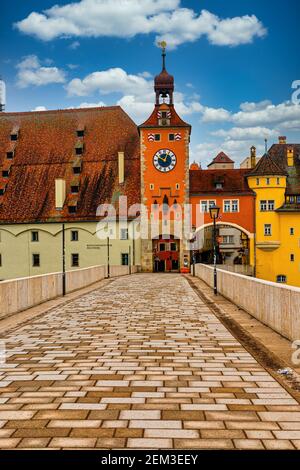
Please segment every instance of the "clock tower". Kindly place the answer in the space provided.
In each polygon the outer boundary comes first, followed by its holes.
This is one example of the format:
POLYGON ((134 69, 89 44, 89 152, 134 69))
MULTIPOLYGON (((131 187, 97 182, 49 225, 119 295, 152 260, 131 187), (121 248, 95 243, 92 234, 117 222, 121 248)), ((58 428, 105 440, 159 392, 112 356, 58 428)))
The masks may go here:
POLYGON ((189 252, 184 241, 183 221, 187 218, 184 205, 189 203, 189 147, 191 127, 179 117, 175 109, 173 100, 174 86, 174 77, 166 71, 166 43, 161 43, 162 51, 162 72, 155 77, 154 89, 156 98, 154 109, 149 118, 139 126, 140 137, 141 173, 141 201, 145 209, 142 219, 143 228, 148 225, 142 236, 142 250, 141 267, 143 272, 162 271, 168 272, 181 270, 189 265, 189 252))

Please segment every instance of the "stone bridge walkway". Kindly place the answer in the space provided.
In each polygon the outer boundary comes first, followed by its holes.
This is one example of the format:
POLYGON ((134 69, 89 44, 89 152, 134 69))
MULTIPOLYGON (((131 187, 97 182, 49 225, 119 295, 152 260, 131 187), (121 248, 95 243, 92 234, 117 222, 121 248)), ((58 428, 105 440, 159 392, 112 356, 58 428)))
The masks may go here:
POLYGON ((300 406, 256 361, 233 337, 203 303, 183 276, 163 274, 138 274, 117 279, 105 286, 14 329, 5 338, 7 353, 6 363, 0 366, 0 448, 74 448, 235 449, 300 449, 300 406))

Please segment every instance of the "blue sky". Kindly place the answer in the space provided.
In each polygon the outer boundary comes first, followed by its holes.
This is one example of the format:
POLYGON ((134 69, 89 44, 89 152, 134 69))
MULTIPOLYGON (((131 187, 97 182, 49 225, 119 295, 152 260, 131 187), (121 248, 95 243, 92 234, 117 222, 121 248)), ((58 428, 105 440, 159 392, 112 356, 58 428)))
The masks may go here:
POLYGON ((278 135, 287 135, 290 142, 300 142, 300 106, 291 102, 293 81, 300 80, 299 2, 295 0, 166 0, 42 0, 13 1, 1 0, 1 40, 0 73, 5 80, 7 88, 7 111, 24 111, 98 105, 120 104, 138 124, 148 116, 154 104, 153 76, 161 70, 160 52, 155 43, 163 38, 168 42, 167 68, 175 77, 175 104, 180 115, 193 126, 191 145, 191 160, 201 161, 203 168, 221 149, 238 162, 248 155, 250 145, 256 145, 260 154, 263 150, 265 137, 270 144, 277 141, 278 135))

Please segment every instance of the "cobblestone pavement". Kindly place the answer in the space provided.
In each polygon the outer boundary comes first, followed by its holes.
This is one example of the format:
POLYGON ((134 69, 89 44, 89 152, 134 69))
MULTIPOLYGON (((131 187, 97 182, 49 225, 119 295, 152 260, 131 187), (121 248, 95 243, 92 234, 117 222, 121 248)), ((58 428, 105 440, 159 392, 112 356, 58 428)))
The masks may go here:
POLYGON ((233 337, 203 303, 181 275, 139 274, 124 277, 48 313, 6 334, 7 362, 0 366, 0 448, 74 448, 235 449, 300 449, 300 405, 256 361, 233 337))

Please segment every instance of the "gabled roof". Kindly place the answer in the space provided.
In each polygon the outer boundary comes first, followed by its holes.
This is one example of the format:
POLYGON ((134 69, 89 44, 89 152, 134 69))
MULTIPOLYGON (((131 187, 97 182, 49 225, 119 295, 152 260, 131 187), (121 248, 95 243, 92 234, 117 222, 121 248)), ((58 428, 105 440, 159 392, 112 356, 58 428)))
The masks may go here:
POLYGON ((190 180, 190 195, 197 194, 222 194, 224 193, 229 194, 242 193, 251 195, 255 195, 249 187, 246 176, 249 170, 245 169, 211 169, 209 170, 190 170, 189 174, 190 180), (216 189, 215 185, 222 182, 224 188, 220 189, 216 189))
POLYGON ((220 152, 212 161, 208 166, 208 167, 216 163, 221 163, 219 164, 226 163, 234 163, 234 161, 229 158, 224 152, 220 152))
POLYGON ((269 153, 272 157, 273 161, 285 171, 287 175, 287 194, 300 194, 300 144, 275 144, 270 148, 269 153), (294 166, 287 166, 287 152, 288 148, 293 149, 294 153, 294 166))
MULTIPOLYGON (((174 105, 169 104, 168 108, 170 112, 170 126, 167 126, 170 127, 186 127, 190 129, 191 131, 191 125, 182 120, 177 113, 174 106, 174 105)), ((154 109, 151 115, 150 116, 143 124, 139 125, 139 128, 152 128, 154 127, 165 128, 167 127, 159 126, 158 121, 158 113, 161 107, 161 105, 155 105, 154 109)))
POLYGON ((21 130, 15 147, 14 159, 8 161, 12 164, 4 195, 0 196, 0 223, 10 223, 83 220, 96 220, 96 212, 98 205, 112 202, 117 194, 127 195, 129 205, 140 202, 140 174, 139 137, 136 125, 120 107, 111 107, 20 113, 0 113, 0 166, 5 169, 7 161, 6 151, 10 143, 10 135, 13 129, 17 127, 21 130), (74 149, 78 140, 77 130, 84 125, 85 133, 83 139, 84 151, 80 158, 82 170, 79 176, 80 186, 76 213, 70 215, 67 207, 71 184, 74 177, 73 167, 76 157, 74 149), (62 178, 66 180, 66 200, 62 212, 55 209, 55 178, 62 178), (125 182, 120 186, 118 180, 118 151, 125 151, 125 182))
POLYGON ((275 161, 270 153, 266 153, 259 161, 255 167, 248 173, 248 176, 269 176, 273 175, 277 176, 286 175, 286 171, 280 166, 275 161))

